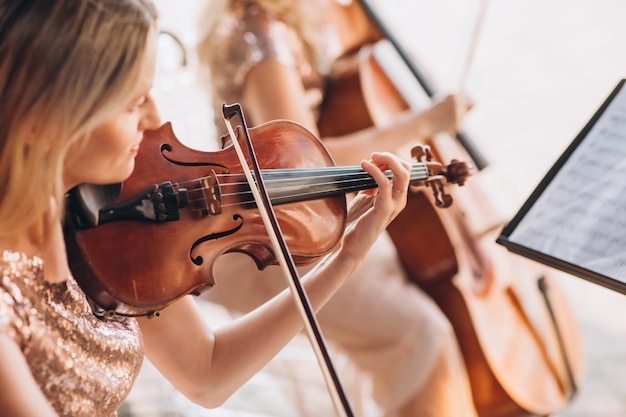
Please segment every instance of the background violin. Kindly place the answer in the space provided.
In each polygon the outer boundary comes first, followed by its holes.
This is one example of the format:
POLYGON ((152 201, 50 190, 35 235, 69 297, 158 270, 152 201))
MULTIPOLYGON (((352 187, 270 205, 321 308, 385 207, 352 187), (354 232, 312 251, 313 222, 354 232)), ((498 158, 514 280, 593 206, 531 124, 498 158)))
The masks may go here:
MULTIPOLYGON (((213 152, 204 152, 186 147, 174 135, 170 124, 166 123, 159 130, 144 132, 144 141, 136 158, 133 174, 122 185, 102 186, 81 185, 70 192, 68 199, 68 217, 65 223, 65 236, 71 268, 76 279, 91 300, 97 315, 154 315, 168 304, 187 294, 198 294, 214 285, 213 265, 219 256, 228 252, 242 252, 252 257, 260 269, 276 261, 266 230, 232 146, 213 152)), ((275 213, 295 263, 305 265, 332 251, 341 240, 346 222, 346 193, 377 187, 373 178, 360 167, 336 167, 322 143, 306 129, 293 122, 277 121, 249 129, 250 136, 275 213)), ((420 160, 412 165, 411 185, 428 185, 433 189, 438 206, 448 206, 451 202, 443 187, 447 183, 463 183, 469 172, 466 164, 456 161, 446 167, 429 159, 428 151, 417 146, 413 154, 420 160)))
MULTIPOLYGON (((419 189, 410 193, 407 207, 388 228, 408 277, 432 296, 453 325, 467 366, 476 408, 481 417, 546 416, 564 408, 576 391, 582 372, 582 353, 578 328, 569 305, 555 282, 533 263, 507 253, 494 243, 501 219, 475 181, 471 181, 467 186, 454 192, 455 203, 449 210, 437 211, 419 189)), ((425 84, 424 71, 408 71, 414 78, 398 77, 398 66, 417 67, 400 48, 395 55, 402 58, 391 63, 385 60, 391 55, 377 53, 381 45, 391 43, 397 50, 398 44, 367 1, 358 0, 346 7, 346 29, 365 24, 371 25, 361 39, 351 39, 345 46, 345 53, 337 61, 328 83, 319 121, 321 136, 340 135, 370 126, 388 123, 400 112, 424 102, 423 97, 432 97, 434 93, 431 83, 425 84), (419 98, 411 97, 411 93, 421 89, 419 98)), ((480 155, 474 147, 445 134, 429 140, 436 157, 480 155)))

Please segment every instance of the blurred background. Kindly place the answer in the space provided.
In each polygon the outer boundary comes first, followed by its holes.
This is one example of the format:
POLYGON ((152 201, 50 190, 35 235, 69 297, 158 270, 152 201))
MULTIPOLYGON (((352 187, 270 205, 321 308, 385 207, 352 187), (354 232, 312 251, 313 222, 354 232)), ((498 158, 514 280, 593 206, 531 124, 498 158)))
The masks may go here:
MULTIPOLYGON (((477 103, 466 122, 466 130, 489 161, 489 166, 480 173, 488 193, 505 219, 511 219, 548 170, 620 80, 626 76, 626 3, 622 0, 411 0, 378 0, 373 3, 387 24, 443 93, 457 91, 462 87, 477 103)), ((256 377, 220 409, 206 411, 190 405, 157 376, 148 362, 124 410, 131 416, 331 416, 332 411, 321 376, 305 337, 294 341, 266 370, 256 377)), ((626 417, 626 310, 625 296, 575 277, 559 274, 559 282, 569 297, 573 310, 580 323, 586 355, 584 380, 577 396, 560 417, 626 417)), ((156 0, 161 16, 161 28, 174 34, 181 40, 186 51, 187 65, 181 66, 183 55, 177 43, 165 35, 161 38, 159 65, 154 90, 164 121, 171 121, 180 140, 190 146, 207 150, 216 148, 210 97, 198 82, 194 48, 197 37, 196 27, 203 2, 199 0, 156 0)), ((209 306, 207 314, 213 326, 230 318, 218 306, 209 306)))

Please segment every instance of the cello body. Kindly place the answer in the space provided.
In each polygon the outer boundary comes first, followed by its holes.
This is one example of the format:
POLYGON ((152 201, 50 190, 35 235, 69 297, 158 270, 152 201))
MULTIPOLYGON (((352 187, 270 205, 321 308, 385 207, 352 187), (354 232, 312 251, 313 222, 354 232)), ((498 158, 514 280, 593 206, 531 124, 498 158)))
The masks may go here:
MULTIPOLYGON (((434 298, 453 326, 467 367, 475 406, 480 417, 548 416, 565 408, 575 393, 582 374, 583 355, 579 330, 570 306, 554 278, 533 262, 512 255, 495 243, 501 220, 477 182, 481 178, 474 178, 463 187, 451 193, 455 202, 445 210, 436 210, 423 191, 414 189, 409 193, 407 207, 387 228, 408 278, 434 298)), ((375 125, 390 123, 397 114, 415 106, 406 96, 408 86, 400 85, 386 69, 390 63, 380 62, 374 53, 377 42, 368 41, 339 59, 330 79, 320 113, 319 128, 321 136, 341 135, 375 125)), ((443 161, 453 158, 471 160, 459 142, 447 135, 439 135, 428 142, 436 158, 443 161)), ((353 2, 349 7, 360 13, 358 2, 353 2)))
POLYGON ((423 192, 412 191, 407 207, 388 229, 409 279, 425 290, 438 304, 453 326, 466 364, 474 401, 479 417, 547 416, 565 408, 574 392, 581 376, 582 354, 578 329, 567 301, 554 279, 533 263, 512 255, 494 243, 495 235, 487 234, 480 238, 472 235, 455 201, 449 209, 435 211, 423 192), (411 247, 407 230, 419 230, 420 238, 428 238, 431 257, 421 250, 400 249, 411 247), (553 326, 550 309, 543 299, 544 293, 555 311, 558 331, 553 326), (427 213, 432 214, 431 220, 426 223, 423 216, 427 213), (420 222, 411 215, 420 212, 420 222), (545 287, 546 293, 540 291, 539 284, 545 287))

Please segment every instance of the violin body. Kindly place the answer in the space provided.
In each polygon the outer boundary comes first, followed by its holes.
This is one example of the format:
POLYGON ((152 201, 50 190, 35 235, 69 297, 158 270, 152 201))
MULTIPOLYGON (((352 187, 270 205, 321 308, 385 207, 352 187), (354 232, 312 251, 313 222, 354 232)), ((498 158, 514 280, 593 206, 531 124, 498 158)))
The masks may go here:
MULTIPOLYGON (((583 357, 579 330, 569 305, 554 279, 529 260, 513 256, 495 243, 496 233, 501 219, 491 207, 475 179, 452 193, 455 203, 445 210, 436 210, 423 191, 412 189, 408 197, 407 207, 394 220, 387 229, 396 247, 398 255, 410 281, 418 285, 433 297, 453 326, 467 367, 475 405, 480 417, 548 416, 564 408, 574 394, 581 377, 583 357)), ((341 57, 331 75, 321 108, 319 128, 322 136, 340 135, 372 126, 389 124, 397 114, 415 106, 405 93, 411 87, 397 82, 385 69, 389 64, 377 61, 374 51, 376 42, 363 42, 361 47, 341 57)), ((466 151, 453 137, 442 135, 428 141, 436 160, 444 160, 452 156, 470 161, 466 151)), ((355 8, 366 2, 360 0, 348 6, 355 8)))
MULTIPOLYGON (((75 196, 69 202, 65 235, 72 272, 83 289, 96 303, 97 310, 105 314, 136 316, 157 312, 170 303, 187 294, 199 294, 215 283, 212 268, 217 257, 226 252, 242 251, 253 258, 260 269, 275 261, 268 235, 259 212, 250 199, 250 192, 233 147, 209 153, 188 148, 177 139, 169 123, 157 130, 145 132, 133 174, 122 185, 122 190, 113 203, 123 202, 149 190, 153 184, 170 181, 180 197, 180 188, 185 190, 187 206, 179 210, 178 219, 174 221, 121 220, 90 227, 81 214, 85 210, 75 196), (219 174, 219 213, 209 206, 211 186, 204 183, 215 174, 219 174)), ((288 203, 275 206, 275 212, 295 263, 304 265, 335 249, 343 234, 346 212, 345 195, 331 197, 311 200, 306 204, 288 203)), ((334 166, 332 159, 318 139, 296 123, 281 122, 279 128, 270 123, 250 130, 260 167, 297 168, 334 166)))

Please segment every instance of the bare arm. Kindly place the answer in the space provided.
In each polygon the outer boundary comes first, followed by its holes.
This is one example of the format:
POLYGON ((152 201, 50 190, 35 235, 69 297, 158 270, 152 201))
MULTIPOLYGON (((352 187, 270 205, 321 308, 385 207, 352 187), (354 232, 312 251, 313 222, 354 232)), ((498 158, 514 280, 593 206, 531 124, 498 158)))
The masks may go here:
MULTIPOLYGON (((463 95, 450 95, 437 102, 423 112, 406 111, 397 115, 393 122, 385 126, 368 128, 339 137, 321 137, 338 165, 352 165, 363 159, 368 158, 372 152, 383 150, 394 151, 422 140, 429 139, 435 134, 441 132, 455 132, 460 130, 463 119, 473 104, 463 95)), ((244 88, 244 109, 254 125, 274 119, 286 119, 298 122, 319 136, 314 115, 305 98, 305 92, 298 73, 293 69, 273 60, 268 60, 260 63, 250 70, 244 88)))
MULTIPOLYGON (((287 289, 257 309, 228 325, 215 330, 207 328, 190 296, 165 309, 159 319, 140 319, 140 325, 144 335, 147 356, 162 373, 182 392, 194 401, 208 407, 219 406, 237 389, 264 366, 302 329, 302 322, 295 303, 287 289)), ((303 284, 314 310, 318 311, 355 269, 362 260, 379 235, 406 203, 406 193, 391 190, 407 188, 409 179, 409 165, 390 154, 372 154, 372 163, 364 161, 362 165, 378 183, 378 188, 360 193, 360 198, 373 199, 373 206, 347 229, 339 249, 328 256, 303 278, 303 284), (392 182, 387 179, 381 169, 391 168, 395 176, 392 182)))

